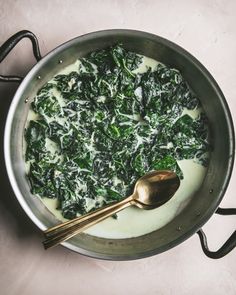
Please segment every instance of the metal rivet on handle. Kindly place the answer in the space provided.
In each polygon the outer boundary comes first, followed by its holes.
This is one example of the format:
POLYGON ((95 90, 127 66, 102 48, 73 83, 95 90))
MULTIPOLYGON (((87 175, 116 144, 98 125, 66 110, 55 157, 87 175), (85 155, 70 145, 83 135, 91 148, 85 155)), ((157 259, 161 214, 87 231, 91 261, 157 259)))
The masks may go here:
POLYGON ((178 231, 181 231, 182 227, 181 229, 181 226, 179 226, 175 229, 178 231))
POLYGON ((40 81, 41 77, 40 74, 39 76, 38 74, 37 79, 39 79, 40 81))
POLYGON ((209 193, 213 193, 213 189, 211 189, 210 188, 209 193))
POLYGON ((201 214, 199 210, 196 211, 196 216, 200 216, 201 214))
POLYGON ((26 98, 25 98, 24 102, 27 103, 28 103, 29 99, 28 97, 26 98))
POLYGON ((61 64, 64 62, 61 60, 59 60, 58 63, 61 64))

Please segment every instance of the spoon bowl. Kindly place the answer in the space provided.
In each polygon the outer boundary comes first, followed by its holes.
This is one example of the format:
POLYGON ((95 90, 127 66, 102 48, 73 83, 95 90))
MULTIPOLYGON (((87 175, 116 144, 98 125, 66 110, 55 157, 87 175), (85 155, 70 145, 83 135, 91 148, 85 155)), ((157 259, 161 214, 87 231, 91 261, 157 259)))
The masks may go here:
POLYGON ((170 198, 171 199, 179 187, 180 185, 180 180, 176 173, 169 170, 159 170, 157 171, 153 171, 146 174, 137 181, 134 190, 132 197, 135 201, 135 205, 140 208, 148 210, 156 208, 167 202, 170 198))

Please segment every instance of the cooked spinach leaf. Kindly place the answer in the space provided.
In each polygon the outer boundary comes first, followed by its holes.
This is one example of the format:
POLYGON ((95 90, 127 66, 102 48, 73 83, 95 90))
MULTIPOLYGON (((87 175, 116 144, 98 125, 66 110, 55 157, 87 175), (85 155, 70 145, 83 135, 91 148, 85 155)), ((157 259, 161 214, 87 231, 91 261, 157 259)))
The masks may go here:
POLYGON ((30 121, 25 133, 25 139, 27 144, 26 153, 26 160, 30 166, 28 177, 30 181, 32 192, 42 197, 57 198, 64 217, 73 218, 78 214, 82 214, 108 203, 119 200, 131 193, 138 178, 149 171, 156 169, 170 169, 174 171, 183 179, 183 174, 178 164, 179 159, 192 159, 202 165, 207 165, 208 155, 210 148, 207 118, 202 114, 195 120, 184 111, 193 110, 201 106, 198 99, 193 93, 179 71, 160 63, 153 69, 148 66, 143 73, 136 70, 144 61, 142 56, 125 49, 121 44, 112 47, 94 52, 85 57, 80 59, 78 68, 68 74, 58 74, 39 91, 32 104, 32 110, 38 115, 40 119, 30 121))

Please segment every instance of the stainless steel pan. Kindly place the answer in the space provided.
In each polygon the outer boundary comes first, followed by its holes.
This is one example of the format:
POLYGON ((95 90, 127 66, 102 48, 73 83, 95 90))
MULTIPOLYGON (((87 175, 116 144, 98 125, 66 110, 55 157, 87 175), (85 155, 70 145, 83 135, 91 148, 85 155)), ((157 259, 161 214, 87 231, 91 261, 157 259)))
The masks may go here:
POLYGON ((25 173, 22 147, 24 128, 30 102, 40 87, 64 67, 90 52, 121 41, 126 48, 153 58, 179 69, 199 98, 209 119, 214 148, 211 157, 207 175, 202 186, 185 209, 168 224, 162 228, 149 234, 134 238, 126 239, 107 239, 95 237, 87 234, 81 234, 67 242, 63 243, 64 246, 79 253, 93 257, 114 260, 126 260, 146 257, 163 252, 179 244, 195 233, 199 234, 203 250, 210 258, 220 258, 232 250, 236 245, 236 230, 227 241, 217 252, 211 252, 207 247, 206 238, 201 228, 214 213, 225 214, 236 214, 236 209, 222 209, 218 207, 224 195, 229 182, 233 166, 235 145, 233 125, 229 109, 222 93, 216 82, 206 69, 191 55, 179 46, 163 38, 144 32, 129 30, 108 30, 88 34, 74 39, 61 45, 42 58, 40 54, 36 37, 30 31, 23 31, 19 32, 6 41, 0 49, 0 62, 4 59, 10 51, 22 38, 27 37, 31 39, 35 56, 38 61, 23 80, 16 76, 0 76, 0 80, 7 82, 16 81, 21 83, 12 101, 6 122, 4 143, 5 159, 8 174, 12 187, 19 202, 32 221, 42 230, 56 224, 56 218, 47 210, 39 199, 31 195, 25 173))

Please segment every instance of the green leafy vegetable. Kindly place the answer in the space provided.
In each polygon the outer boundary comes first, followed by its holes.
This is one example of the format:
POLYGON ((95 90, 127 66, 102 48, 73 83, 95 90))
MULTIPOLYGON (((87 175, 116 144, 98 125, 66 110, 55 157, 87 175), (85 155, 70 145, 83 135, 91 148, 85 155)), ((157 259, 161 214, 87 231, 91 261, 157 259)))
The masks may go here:
POLYGON ((177 161, 184 159, 193 159, 201 165, 207 165, 209 148, 207 118, 202 113, 196 120, 182 111, 187 110, 193 110, 200 107, 200 102, 192 92, 179 71, 159 63, 155 69, 148 68, 142 73, 137 70, 143 62, 143 57, 127 50, 121 44, 112 47, 94 52, 81 59, 78 68, 66 75, 60 74, 56 76, 39 91, 32 104, 32 110, 38 115, 39 119, 30 121, 25 133, 25 139, 27 144, 26 159, 30 166, 28 177, 30 181, 32 192, 42 197, 57 198, 64 217, 73 218, 78 214, 82 214, 108 203, 119 200, 131 193, 137 179, 149 171, 156 169, 170 169, 175 171, 182 179, 183 175, 177 161))

